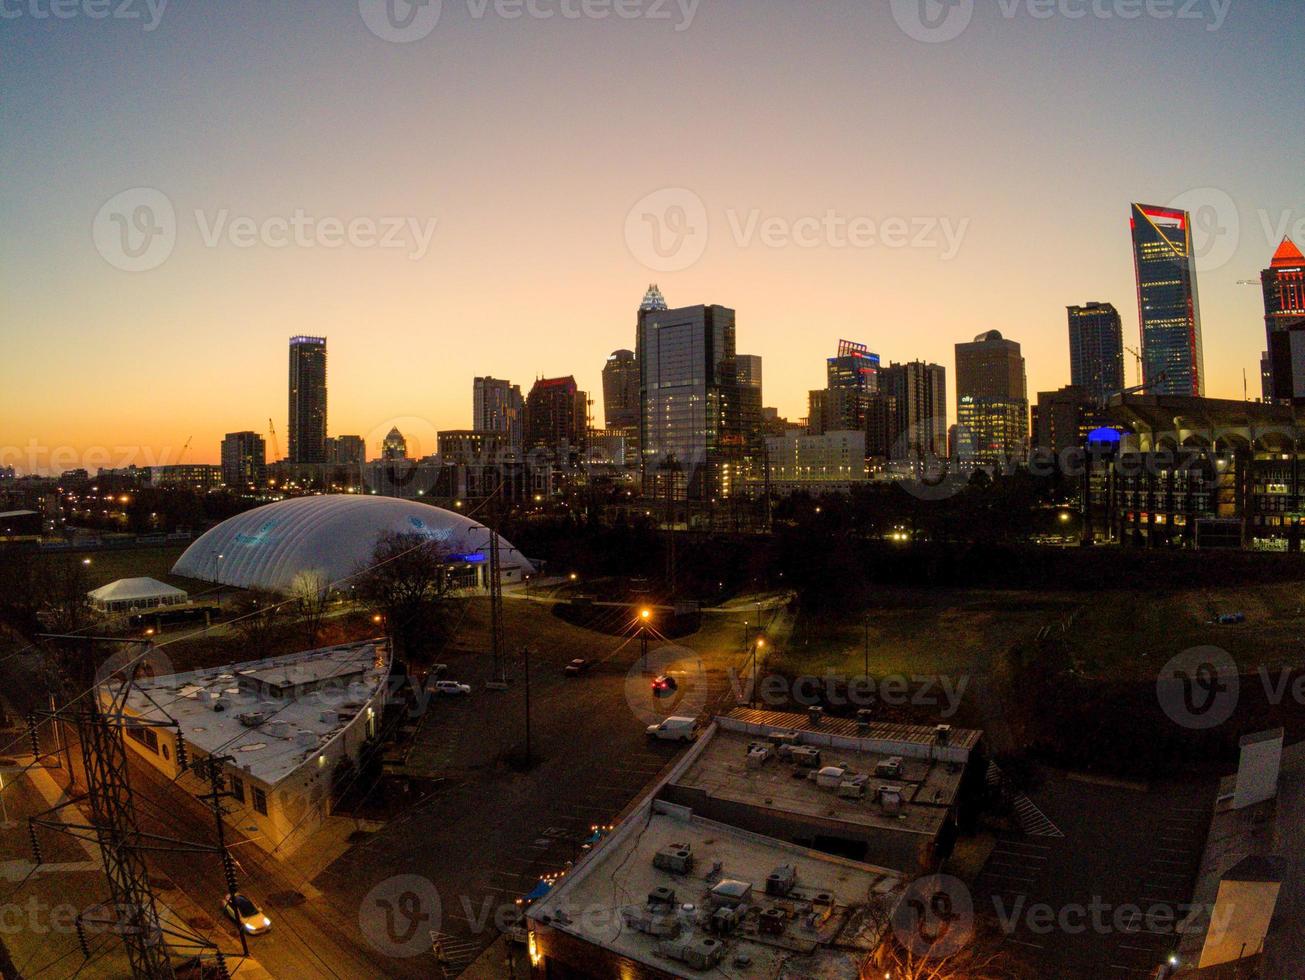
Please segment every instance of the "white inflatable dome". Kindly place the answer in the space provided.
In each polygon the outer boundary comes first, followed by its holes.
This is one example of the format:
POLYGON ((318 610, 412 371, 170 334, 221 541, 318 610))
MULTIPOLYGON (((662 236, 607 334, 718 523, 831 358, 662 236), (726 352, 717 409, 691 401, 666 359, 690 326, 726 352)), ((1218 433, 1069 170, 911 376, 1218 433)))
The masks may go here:
MULTIPOLYGON (((370 558, 380 536, 385 532, 418 533, 436 541, 451 560, 484 561, 488 555, 489 533, 485 527, 463 515, 424 503, 369 495, 326 495, 293 498, 266 505, 235 516, 207 531, 186 550, 171 569, 175 574, 231 586, 290 593, 300 576, 321 576, 335 588, 347 587, 355 573, 370 558)), ((534 568, 511 544, 499 537, 500 567, 513 567, 523 574, 533 574, 534 568)))

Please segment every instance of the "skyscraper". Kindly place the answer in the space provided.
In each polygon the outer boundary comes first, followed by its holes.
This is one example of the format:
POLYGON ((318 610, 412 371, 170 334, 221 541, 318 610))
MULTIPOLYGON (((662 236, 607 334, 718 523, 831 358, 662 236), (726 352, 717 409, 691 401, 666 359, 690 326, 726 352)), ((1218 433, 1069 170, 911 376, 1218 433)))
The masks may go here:
POLYGON ((508 381, 487 376, 473 379, 473 429, 477 431, 506 433, 510 447, 519 448, 523 437, 523 424, 524 404, 520 387, 508 381))
POLYGON ((289 461, 293 463, 326 463, 325 443, 327 430, 327 378, 326 337, 295 336, 290 339, 289 351, 289 461))
POLYGON ((973 342, 957 344, 955 348, 958 433, 961 445, 968 446, 971 457, 961 461, 994 464, 1010 459, 1023 459, 1027 456, 1029 416, 1024 360, 1018 343, 1004 338, 999 331, 991 330, 977 336, 973 342))
POLYGON ((1122 321, 1117 309, 1110 303, 1090 302, 1082 306, 1067 306, 1071 371, 1071 385, 1083 390, 1102 404, 1125 388, 1122 330, 1122 321))
POLYGON ((827 388, 832 389, 849 389, 864 392, 873 392, 879 389, 878 377, 880 365, 880 359, 878 355, 869 351, 867 345, 840 339, 837 356, 827 358, 827 388))
POLYGON ((266 448, 264 438, 254 431, 243 431, 226 434, 221 445, 221 465, 223 482, 227 487, 241 490, 265 484, 267 474, 266 448))
POLYGON ((880 370, 879 378, 882 393, 894 399, 896 425, 891 458, 918 462, 947 458, 947 420, 945 368, 937 364, 914 361, 902 364, 893 363, 880 370))
POLYGON ((526 450, 543 449, 559 453, 569 453, 583 450, 588 426, 587 417, 587 394, 579 391, 573 375, 560 378, 536 380, 527 398, 525 411, 524 446, 526 450))
POLYGON ((637 352, 641 382, 641 437, 644 491, 654 495, 707 499, 728 494, 737 489, 725 451, 730 435, 738 430, 738 370, 735 358, 735 311, 721 306, 698 305, 671 310, 659 309, 645 301, 638 318, 637 352))
POLYGON ((406 439, 397 427, 392 427, 383 440, 381 450, 381 459, 388 462, 402 461, 408 459, 408 449, 406 439))
POLYGON ((1147 393, 1204 396, 1204 376, 1200 313, 1193 253, 1190 215, 1184 211, 1133 203, 1131 225, 1139 306, 1143 383, 1153 383, 1147 393))
POLYGON ((638 425, 640 411, 639 394, 639 367, 633 351, 622 349, 613 352, 608 358, 602 373, 605 425, 609 430, 638 425))
POLYGON ((1270 267, 1262 272, 1261 278, 1264 300, 1266 332, 1268 343, 1268 366, 1273 401, 1285 404, 1305 405, 1305 257, 1290 238, 1283 240, 1272 259, 1270 267))

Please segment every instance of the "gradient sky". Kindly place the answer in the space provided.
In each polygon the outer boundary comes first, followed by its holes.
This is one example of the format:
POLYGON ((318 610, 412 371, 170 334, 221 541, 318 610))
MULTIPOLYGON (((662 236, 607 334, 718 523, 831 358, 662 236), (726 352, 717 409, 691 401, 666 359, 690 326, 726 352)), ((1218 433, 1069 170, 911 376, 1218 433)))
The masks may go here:
POLYGON ((1137 344, 1137 314, 1127 222, 1129 201, 1211 200, 1224 233, 1199 275, 1209 395, 1241 398, 1244 368, 1255 397, 1264 320, 1259 291, 1236 282, 1259 277, 1277 242, 1262 224, 1289 228, 1305 219, 1305 133, 1300 122, 1305 4, 1233 0, 1218 31, 1210 0, 1195 5, 1201 20, 1037 17, 1015 0, 979 0, 968 28, 948 43, 921 44, 901 29, 887 0, 702 0, 689 24, 672 1, 666 19, 504 18, 470 0, 445 0, 437 27, 414 43, 388 43, 367 29, 356 2, 172 2, 150 32, 140 20, 41 17, 50 0, 4 0, 0 31, 0 331, 0 451, 20 468, 69 465, 171 462, 191 435, 190 462, 216 461, 222 432, 274 424, 286 449, 286 338, 304 332, 330 338, 330 432, 368 435, 370 452, 395 421, 429 452, 434 430, 469 426, 473 375, 508 377, 528 388, 534 377, 570 374, 596 394, 606 354, 633 345, 634 312, 648 282, 658 281, 672 306, 716 302, 738 310, 738 351, 764 356, 765 401, 796 420, 840 336, 865 341, 887 361, 925 358, 946 364, 953 402, 953 344, 995 327, 1024 346, 1031 395, 1069 382, 1064 306, 1089 300, 1113 301, 1124 315, 1126 344, 1137 344), (194 211, 262 220, 300 210, 314 216, 437 219, 430 250, 417 261, 397 249, 205 245, 194 211), (947 262, 936 248, 739 245, 730 226, 759 217, 943 218, 968 225, 957 255, 947 262), (104 202, 136 186, 161 190, 177 210, 176 248, 161 266, 138 274, 118 270, 97 251, 91 228, 104 202), (635 202, 664 187, 687 187, 707 206, 709 241, 700 261, 673 273, 649 270, 626 242, 626 218, 635 202))

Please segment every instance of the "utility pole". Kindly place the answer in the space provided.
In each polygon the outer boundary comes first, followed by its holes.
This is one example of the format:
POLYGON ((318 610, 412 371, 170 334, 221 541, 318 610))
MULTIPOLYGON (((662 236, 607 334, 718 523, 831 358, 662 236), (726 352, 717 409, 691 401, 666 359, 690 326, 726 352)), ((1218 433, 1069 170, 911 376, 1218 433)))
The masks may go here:
POLYGON ((530 674, 530 646, 523 646, 522 651, 524 666, 524 697, 525 719, 525 752, 526 756, 525 765, 527 770, 531 768, 533 764, 531 723, 530 674))

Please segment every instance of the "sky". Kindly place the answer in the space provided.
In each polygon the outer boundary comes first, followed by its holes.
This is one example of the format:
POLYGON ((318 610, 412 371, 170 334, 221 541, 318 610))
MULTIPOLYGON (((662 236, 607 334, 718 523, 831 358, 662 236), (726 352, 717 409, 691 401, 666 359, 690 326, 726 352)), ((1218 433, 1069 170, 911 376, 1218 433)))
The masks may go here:
POLYGON ((946 365, 954 413, 953 345, 994 328, 1023 345, 1030 395, 1069 383, 1065 306, 1092 300, 1116 303, 1131 347, 1139 334, 1128 225, 1129 203, 1182 204, 1195 212, 1208 395, 1242 398, 1244 370, 1255 398, 1264 329, 1258 278, 1283 234, 1305 233, 1305 131, 1299 124, 1305 4, 1242 0, 1012 0, 528 0, 258 2, 177 0, 0 0, 0 461, 22 471, 175 462, 216 462, 223 432, 274 427, 285 452, 287 338, 305 333, 329 338, 329 432, 364 434, 371 453, 395 423, 426 453, 437 429, 470 427, 473 376, 509 377, 527 390, 535 378, 573 374, 601 411, 601 367, 612 349, 633 348, 636 306, 652 281, 674 306, 714 302, 737 310, 738 351, 763 356, 765 402, 797 420, 840 337, 865 342, 887 360, 929 359, 946 365))

